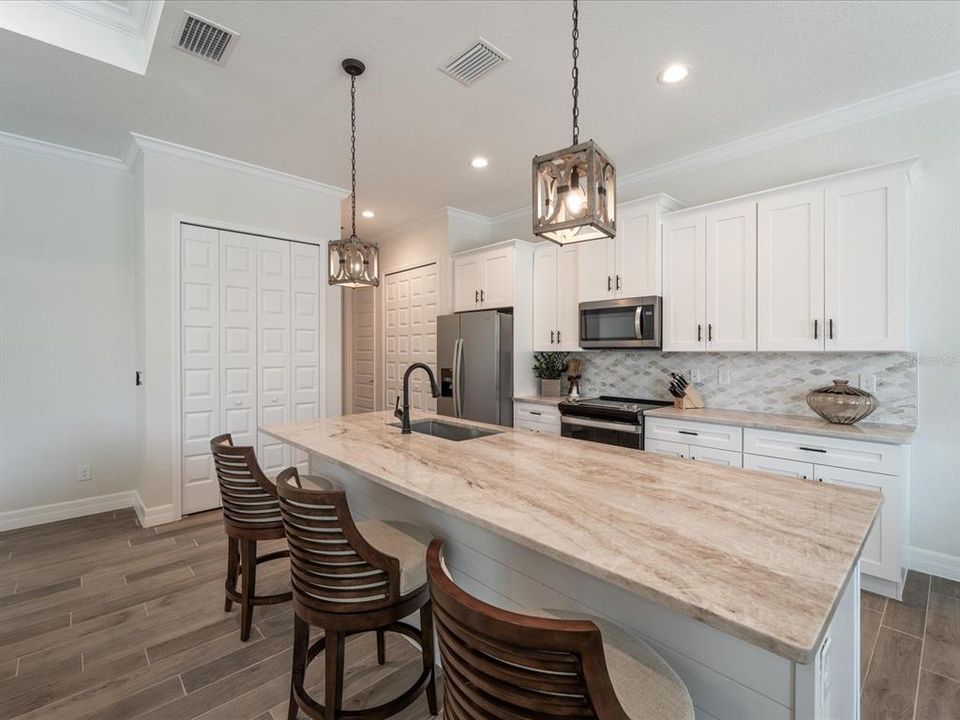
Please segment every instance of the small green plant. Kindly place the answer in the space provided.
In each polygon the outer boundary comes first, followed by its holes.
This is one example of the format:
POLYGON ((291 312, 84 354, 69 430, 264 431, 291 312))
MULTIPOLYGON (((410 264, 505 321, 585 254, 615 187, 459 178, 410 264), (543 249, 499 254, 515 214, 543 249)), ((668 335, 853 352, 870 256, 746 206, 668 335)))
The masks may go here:
POLYGON ((533 373, 539 379, 550 380, 561 379, 566 368, 568 353, 564 352, 538 352, 534 354, 533 373))

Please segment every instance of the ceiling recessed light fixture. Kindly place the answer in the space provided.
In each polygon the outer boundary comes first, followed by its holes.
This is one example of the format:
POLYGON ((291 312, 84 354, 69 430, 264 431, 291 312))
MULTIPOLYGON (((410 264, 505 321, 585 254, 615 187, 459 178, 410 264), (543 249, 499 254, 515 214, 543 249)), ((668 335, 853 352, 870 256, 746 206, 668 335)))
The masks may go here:
POLYGON ((365 218, 373 218, 376 216, 375 215, 374 211, 370 210, 365 210, 360 214, 365 218))
POLYGON ((681 63, 673 63, 662 70, 657 77, 658 82, 662 84, 673 84, 682 81, 689 75, 690 67, 681 63))
POLYGON ((471 162, 471 166, 479 169, 486 168, 489 164, 487 159, 479 156, 474 158, 471 162))

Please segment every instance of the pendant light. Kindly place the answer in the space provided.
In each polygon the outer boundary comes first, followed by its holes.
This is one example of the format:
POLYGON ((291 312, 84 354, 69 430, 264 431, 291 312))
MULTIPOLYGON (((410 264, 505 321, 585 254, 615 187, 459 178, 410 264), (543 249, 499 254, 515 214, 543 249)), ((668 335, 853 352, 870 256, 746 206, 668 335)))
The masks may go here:
POLYGON ((362 241, 356 235, 356 78, 364 72, 365 66, 361 61, 354 59, 344 59, 341 64, 344 71, 351 76, 351 235, 343 240, 331 241, 328 245, 329 284, 352 288, 369 287, 378 287, 380 282, 379 273, 379 251, 376 244, 362 241))
POLYGON ((533 233, 561 245, 615 236, 616 189, 615 168, 607 156, 592 139, 581 143, 579 133, 578 2, 573 0, 573 71, 573 144, 560 150, 533 158, 533 233))

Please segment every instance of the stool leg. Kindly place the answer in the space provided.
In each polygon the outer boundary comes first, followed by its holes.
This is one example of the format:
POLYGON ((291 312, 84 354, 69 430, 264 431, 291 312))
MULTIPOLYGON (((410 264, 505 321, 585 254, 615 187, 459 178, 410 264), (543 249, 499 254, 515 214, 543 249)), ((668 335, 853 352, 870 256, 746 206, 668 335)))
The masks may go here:
POLYGON ((309 643, 309 625, 296 614, 294 614, 294 623, 293 658, 290 697, 288 709, 288 720, 296 720, 299 712, 299 707, 296 699, 295 690, 303 691, 303 687, 307 662, 307 655, 309 643))
POLYGON ((431 715, 437 715, 438 711, 435 677, 434 644, 434 634, 432 608, 432 602, 427 602, 420 610, 422 654, 423 668, 429 669, 430 675, 426 690, 429 711, 431 715))
POLYGON ((341 631, 330 631, 325 629, 326 641, 324 650, 325 658, 325 692, 324 703, 326 714, 325 720, 336 720, 341 709, 343 684, 344 666, 345 634, 341 631))
MULTIPOLYGON (((239 542, 236 538, 227 536, 227 567, 226 588, 231 591, 235 592, 236 588, 239 562, 240 562, 240 555, 239 542)), ((232 608, 233 603, 229 596, 225 597, 224 611, 229 612, 232 608)))
POLYGON ((386 661, 385 650, 385 631, 381 629, 376 630, 377 648, 377 660, 379 665, 384 665, 386 661))
POLYGON ((245 642, 249 639, 252 623, 253 606, 252 601, 255 594, 256 580, 256 541, 243 539, 241 543, 242 592, 241 605, 241 641, 245 642))

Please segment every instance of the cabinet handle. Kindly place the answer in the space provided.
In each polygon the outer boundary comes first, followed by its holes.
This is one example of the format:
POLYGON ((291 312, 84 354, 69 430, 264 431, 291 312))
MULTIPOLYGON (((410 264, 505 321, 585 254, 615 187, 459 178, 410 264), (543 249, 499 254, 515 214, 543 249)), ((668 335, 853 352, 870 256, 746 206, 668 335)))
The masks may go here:
POLYGON ((607 286, 608 292, 612 290, 612 277, 608 275, 607 280, 607 286))
POLYGON ((712 343, 712 324, 708 324, 708 341, 712 343))
POLYGON ((697 436, 698 432, 680 429, 677 431, 679 435, 680 434, 695 436, 697 436))
POLYGON ((485 291, 481 289, 480 292, 480 300, 482 303, 485 299, 485 291))
POLYGON ((804 479, 808 479, 806 475, 802 475, 801 478, 804 479))
POLYGON ((529 411, 529 414, 539 416, 543 415, 542 414, 540 411, 529 411))
POLYGON ((475 303, 478 303, 479 301, 479 290, 475 290, 475 303))
POLYGON ((561 331, 557 330, 557 344, 560 344, 561 340, 561 331))
POLYGON ((834 322, 832 318, 829 319, 829 324, 828 333, 829 339, 834 339, 834 322))
POLYGON ((616 289, 619 290, 621 289, 621 276, 617 275, 616 276, 616 289))
POLYGON ((697 328, 697 339, 698 343, 702 341, 702 325, 698 323, 697 328))
POLYGON ((550 340, 551 344, 554 344, 554 337, 555 333, 556 332, 552 331, 550 333, 550 340))
POLYGON ((814 339, 820 339, 818 338, 819 332, 819 323, 818 319, 814 319, 814 339))
POLYGON ((815 448, 800 446, 798 449, 805 451, 822 453, 826 454, 827 450, 819 448, 815 448))

